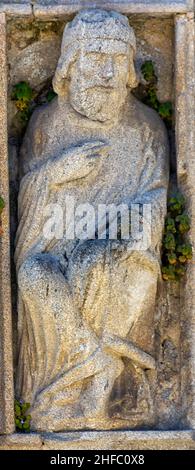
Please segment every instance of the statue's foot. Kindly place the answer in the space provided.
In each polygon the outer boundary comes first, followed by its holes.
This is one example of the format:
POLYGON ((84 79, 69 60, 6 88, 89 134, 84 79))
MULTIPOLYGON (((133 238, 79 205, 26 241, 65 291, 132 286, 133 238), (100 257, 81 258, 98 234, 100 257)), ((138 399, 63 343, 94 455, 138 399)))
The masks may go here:
POLYGON ((90 420, 99 419, 104 419, 108 417, 108 405, 109 399, 115 380, 120 376, 124 369, 124 365, 123 361, 119 358, 115 356, 106 355, 104 361, 104 368, 98 373, 90 378, 87 383, 85 389, 82 393, 82 397, 81 406, 83 413, 86 419, 90 420))

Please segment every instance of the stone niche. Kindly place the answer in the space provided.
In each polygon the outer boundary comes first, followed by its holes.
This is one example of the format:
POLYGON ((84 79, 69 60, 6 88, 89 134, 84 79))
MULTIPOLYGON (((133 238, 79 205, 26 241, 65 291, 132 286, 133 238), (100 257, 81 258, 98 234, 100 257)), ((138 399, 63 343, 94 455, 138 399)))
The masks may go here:
MULTIPOLYGON (((28 435, 16 433, 14 423, 14 385, 17 381, 18 349, 18 294, 14 256, 14 242, 18 225, 18 192, 23 170, 20 150, 23 142, 27 123, 24 114, 22 120, 13 97, 14 86, 21 82, 28 82, 35 95, 34 107, 44 106, 52 92, 52 80, 58 63, 64 27, 83 8, 95 7, 124 14, 135 33, 137 45, 135 59, 136 74, 140 84, 133 92, 138 100, 142 100, 142 93, 145 83, 141 68, 146 59, 153 62, 157 79, 157 97, 160 102, 171 101, 174 112, 172 125, 168 132, 170 151, 170 165, 169 188, 179 188, 185 196, 191 221, 190 241, 194 243, 195 236, 194 227, 195 207, 194 180, 195 142, 192 124, 195 116, 194 96, 195 92, 194 79, 194 17, 193 2, 181 0, 175 1, 104 1, 91 2, 85 1, 39 0, 32 3, 27 0, 22 3, 8 1, 0 3, 0 143, 1 171, 0 180, 0 193, 6 204, 2 216, 3 233, 0 240, 0 306, 1 312, 0 327, 0 448, 25 449, 108 449, 167 449, 193 449, 193 431, 195 424, 194 405, 194 323, 195 301, 193 285, 195 277, 193 261, 189 267, 184 281, 177 283, 166 283, 161 280, 158 285, 152 329, 153 349, 156 365, 155 370, 138 371, 131 360, 123 358, 125 369, 114 382, 109 401, 109 420, 77 428, 73 425, 58 429, 59 432, 46 433, 47 429, 34 430, 28 435), (149 387, 152 398, 152 406, 145 399, 149 387)), ((81 392, 87 397, 88 381, 81 392)))

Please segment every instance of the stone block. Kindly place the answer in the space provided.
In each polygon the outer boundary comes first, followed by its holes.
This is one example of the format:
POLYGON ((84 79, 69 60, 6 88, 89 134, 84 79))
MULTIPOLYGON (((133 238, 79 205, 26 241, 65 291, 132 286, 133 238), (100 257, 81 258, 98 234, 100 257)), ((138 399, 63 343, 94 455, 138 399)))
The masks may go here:
MULTIPOLYGON (((58 450, 107 449, 194 449, 195 401, 194 379, 195 375, 194 359, 195 329, 194 321, 195 299, 194 294, 195 264, 194 259, 187 273, 185 283, 181 285, 185 292, 177 292, 174 300, 172 291, 172 305, 169 304, 169 319, 164 319, 165 329, 170 333, 163 341, 163 353, 171 361, 177 354, 176 374, 173 370, 173 390, 171 379, 167 388, 159 390, 160 401, 164 400, 164 409, 159 411, 159 423, 152 419, 147 425, 151 428, 159 426, 161 430, 152 431, 114 430, 97 431, 97 429, 111 429, 111 422, 96 421, 96 416, 90 427, 95 431, 78 431, 78 420, 65 426, 57 423, 55 430, 68 429, 76 429, 72 432, 46 433, 45 429, 53 429, 53 423, 45 426, 44 417, 39 429, 39 409, 37 417, 35 411, 34 428, 44 432, 25 435, 12 434, 14 430, 13 405, 14 401, 13 384, 10 275, 9 183, 7 149, 7 80, 6 57, 6 36, 5 13, 10 17, 22 17, 34 14, 35 20, 67 19, 84 7, 92 6, 90 1, 39 0, 32 2, 25 0, 21 3, 9 0, 0 3, 0 161, 0 195, 4 198, 6 205, 2 217, 3 234, 0 241, 0 367, 0 433, 9 435, 0 437, 0 449, 54 449, 58 450), (172 428, 190 428, 185 431, 166 431, 167 422, 171 423, 172 428), (177 295, 180 300, 180 318, 176 319, 178 302, 177 295)), ((186 196, 192 221, 192 228, 190 232, 190 240, 194 245, 195 198, 194 194, 195 176, 195 145, 194 124, 195 114, 194 97, 195 93, 194 46, 194 26, 193 1, 151 1, 96 1, 93 6, 117 10, 130 16, 130 24, 134 22, 134 14, 142 13, 147 24, 146 30, 152 30, 151 38, 140 28, 138 65, 155 50, 158 72, 163 80, 159 83, 158 96, 161 101, 173 98, 171 68, 175 62, 176 136, 177 168, 178 186, 186 196), (160 18, 150 18, 154 15, 175 15, 175 56, 173 60, 172 35, 172 18, 167 31, 163 31, 160 18), (163 71, 163 59, 169 57, 163 71), (144 55, 141 50, 141 46, 145 46, 144 55), (164 44, 168 36, 170 43, 164 44), (164 52, 160 58, 159 50, 164 52)), ((30 80, 31 86, 38 90, 53 76, 59 54, 59 38, 53 35, 22 47, 18 54, 9 55, 11 86, 21 80, 30 80)), ((32 288, 36 290, 43 280, 40 268, 40 259, 30 259, 30 264, 26 263, 20 278, 22 288, 28 293, 28 282, 23 278, 28 268, 32 288), (31 268, 35 268, 35 275, 33 279, 31 268)), ((131 359, 138 358, 142 365, 144 361, 153 368, 153 362, 148 349, 148 355, 140 354, 140 349, 130 344, 129 354, 131 359)), ((33 146, 38 149, 38 156, 42 143, 41 131, 43 119, 39 119, 33 146)), ((118 353, 118 343, 108 341, 107 349, 118 353)), ((144 346, 149 344, 140 331, 135 331, 135 338, 144 342, 144 346)), ((126 427, 126 416, 124 421, 116 421, 112 428, 126 427)), ((131 420, 128 427, 141 426, 141 422, 131 420)), ((62 113, 56 119, 56 129, 60 128, 62 113)), ((12 178, 17 180, 17 171, 12 167, 12 178)), ((54 419, 58 419, 59 415, 58 409, 54 407, 54 419)), ((59 75, 57 73, 56 89, 60 90, 59 75)), ((89 399, 85 398, 85 411, 88 411, 89 399)), ((142 392, 141 401, 145 412, 146 406, 142 392)), ((29 166, 29 152, 23 164, 29 166)), ((147 377, 155 383, 153 371, 147 377)), ((68 132, 68 137, 77 136, 74 132, 68 132)), ((75 389, 68 399, 74 400, 75 389)), ((44 375, 49 381, 51 371, 44 375)), ((46 131, 50 129, 50 118, 46 127, 46 131)), ((17 160, 17 153, 15 149, 13 161, 17 160)), ((50 151, 56 136, 56 131, 51 143, 50 151)), ((43 402, 41 396, 39 404, 42 410, 43 402)), ((61 399, 60 391, 57 400, 57 406, 61 399)), ((49 321, 44 330, 49 332, 49 321)), ((55 391, 51 388, 48 392, 49 396, 55 391)), ((98 356, 101 370, 102 358, 98 356)), ((25 246, 26 237, 20 245, 25 246)), ((77 370, 79 382, 81 372, 77 370)), ((80 430, 84 427, 81 419, 80 430)), ((138 169, 135 164, 133 174, 138 169)), ((124 344, 120 345, 124 354, 124 344)), ((55 172, 52 166, 51 176, 55 172)), ((41 358, 44 365, 44 353, 41 358)), ((87 397, 87 392, 88 380, 85 391, 87 397)), ((50 136, 50 130, 45 135, 50 136)), ((60 331, 62 321, 58 326, 60 331)))
POLYGON ((4 13, 0 13, 0 81, 1 85, 0 90, 0 194, 3 198, 5 203, 5 208, 2 215, 2 228, 3 232, 0 241, 0 433, 9 433, 14 430, 13 401, 13 379, 12 356, 12 336, 11 313, 11 300, 10 277, 10 242, 9 219, 9 186, 8 163, 7 140, 7 78, 6 55, 6 26, 4 13))

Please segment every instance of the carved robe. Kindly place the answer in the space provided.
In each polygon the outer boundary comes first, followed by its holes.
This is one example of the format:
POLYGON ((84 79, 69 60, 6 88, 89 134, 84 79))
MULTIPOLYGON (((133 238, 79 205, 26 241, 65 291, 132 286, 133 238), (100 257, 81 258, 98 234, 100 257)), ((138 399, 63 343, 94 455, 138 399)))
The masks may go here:
POLYGON ((17 381, 17 392, 19 396, 31 402, 34 428, 57 430, 79 426, 97 426, 97 417, 101 427, 106 427, 110 396, 116 382, 124 372, 124 357, 127 357, 126 340, 132 344, 128 360, 142 370, 153 367, 153 326, 157 285, 159 273, 159 257, 166 206, 168 178, 168 146, 165 128, 157 114, 139 102, 130 94, 124 107, 114 123, 99 123, 78 115, 69 105, 67 96, 62 101, 55 100, 46 107, 35 112, 31 119, 24 141, 21 153, 23 168, 19 198, 19 223, 16 242, 16 259, 19 288, 19 361, 17 381), (47 205, 57 203, 64 208, 67 196, 74 198, 75 205, 88 202, 97 208, 99 204, 123 204, 139 203, 152 204, 152 246, 146 251, 132 251, 130 255, 125 256, 127 244, 118 241, 115 250, 109 240, 57 240, 46 240, 43 235, 44 209, 47 205), (96 170, 83 178, 66 179, 66 158, 60 160, 62 153, 91 140, 102 140, 110 146, 109 154, 102 158, 96 170))

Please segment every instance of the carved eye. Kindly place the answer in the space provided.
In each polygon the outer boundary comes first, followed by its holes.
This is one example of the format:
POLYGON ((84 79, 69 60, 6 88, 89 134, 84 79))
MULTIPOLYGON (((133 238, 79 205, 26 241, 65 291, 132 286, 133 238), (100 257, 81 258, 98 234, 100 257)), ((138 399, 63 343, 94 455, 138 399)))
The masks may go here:
POLYGON ((100 53, 93 51, 88 52, 86 55, 84 55, 85 60, 93 61, 93 60, 95 61, 101 58, 99 57, 102 57, 102 53, 100 53))
POLYGON ((121 63, 123 64, 127 64, 128 62, 128 57, 126 55, 122 54, 118 54, 116 57, 116 60, 121 63))

